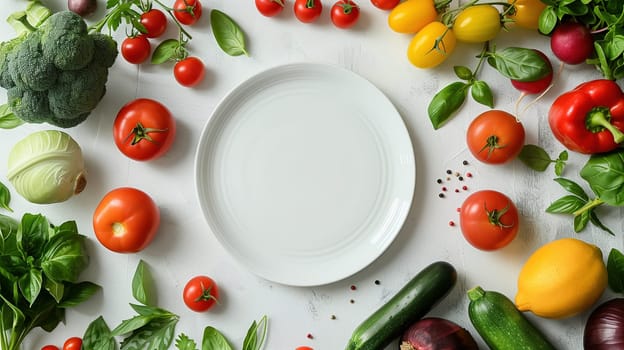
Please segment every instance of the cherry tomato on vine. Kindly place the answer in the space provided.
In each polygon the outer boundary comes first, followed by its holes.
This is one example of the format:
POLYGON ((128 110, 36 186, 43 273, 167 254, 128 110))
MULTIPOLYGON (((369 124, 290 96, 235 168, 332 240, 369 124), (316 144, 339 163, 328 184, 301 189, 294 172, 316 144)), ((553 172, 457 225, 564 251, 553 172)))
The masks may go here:
POLYGON ((61 350, 81 350, 82 346, 82 339, 79 337, 70 337, 64 342, 63 349, 61 350))
POLYGON ((285 6, 285 0, 255 0, 255 4, 259 12, 263 15, 267 17, 272 17, 277 15, 282 12, 285 6))
POLYGON ((157 206, 150 196, 139 189, 128 187, 122 187, 111 190, 104 196, 94 211, 93 220, 93 227, 96 238, 103 246, 112 251, 122 253, 133 253, 138 252, 146 248, 156 235, 160 222, 160 212, 157 206))
POLYGON ((539 17, 547 5, 540 0, 508 0, 508 4, 513 4, 513 9, 506 17, 513 20, 515 24, 523 28, 533 30, 537 30, 539 27, 539 17))
POLYGON ((208 310, 213 307, 216 302, 218 302, 219 294, 219 288, 213 279, 207 276, 199 275, 190 279, 185 286, 183 292, 183 302, 192 310, 198 312, 203 312, 208 310))
POLYGON ((537 94, 541 93, 547 89, 550 85, 553 79, 552 65, 550 61, 546 55, 542 52, 536 49, 534 49, 544 60, 550 68, 550 73, 545 76, 544 77, 534 81, 523 82, 511 79, 512 86, 518 90, 526 94, 537 94))
POLYGON ((331 19, 336 27, 346 29, 352 27, 356 23, 358 19, 360 14, 360 10, 357 4, 351 0, 339 0, 332 6, 331 11, 331 19))
POLYGON ((438 16, 434 1, 432 0, 414 0, 412 1, 404 1, 392 9, 388 16, 387 21, 390 28, 397 33, 406 33, 404 34, 416 33, 430 23, 435 21, 438 16))
POLYGON ((124 105, 119 111, 113 125, 113 137, 116 145, 121 152, 128 157, 135 160, 142 161, 152 160, 161 156, 170 149, 175 138, 176 130, 175 120, 168 109, 164 105, 157 101, 145 98, 138 98, 124 105))
POLYGON ((57 346, 53 345, 46 345, 42 347, 41 350, 60 350, 57 346))
POLYGON ((144 34, 149 38, 156 38, 161 36, 165 31, 167 27, 167 19, 165 15, 161 10, 157 9, 151 9, 146 12, 142 13, 140 17, 140 22, 145 28, 147 32, 144 34))
POLYGON ((491 5, 474 5, 466 8, 459 13, 455 19, 452 27, 458 41, 473 43, 482 43, 493 39, 497 36, 501 29, 501 15, 498 9, 491 5))
POLYGON ((475 118, 468 127, 466 136, 468 148, 476 159, 489 164, 499 164, 507 162, 515 158, 519 153, 524 145, 525 135, 525 131, 521 122, 514 116, 507 112, 499 110, 489 110, 482 113, 475 118))
POLYGON ((371 3, 376 7, 382 10, 391 10, 399 4, 400 0, 371 0, 371 3))
POLYGON ((135 64, 140 64, 144 62, 149 58, 151 50, 151 46, 149 41, 146 35, 141 35, 136 36, 128 37, 124 39, 121 45, 121 53, 125 60, 130 63, 135 64))
POLYGON ((301 22, 306 23, 311 23, 317 20, 320 16, 322 12, 322 2, 319 0, 295 0, 294 7, 294 11, 295 15, 301 22))
POLYGON ((203 62, 199 58, 190 56, 183 59, 177 62, 174 66, 174 76, 176 80, 179 84, 183 86, 190 87, 198 85, 204 78, 205 74, 205 68, 203 62))
POLYGON ((431 68, 437 66, 443 62, 451 55, 455 48, 456 44, 456 39, 453 30, 448 28, 446 25, 439 21, 435 21, 428 24, 416 34, 409 44, 407 54, 409 61, 415 66, 419 68, 431 68), (431 49, 437 46, 437 49, 431 49))
POLYGON ((499 249, 507 245, 516 237, 519 227, 519 217, 517 208, 513 202, 505 195, 497 191, 489 190, 482 190, 472 194, 465 199, 460 209, 460 225, 462 233, 467 241, 473 246, 479 249, 488 251, 499 249))
POLYGON ((175 0, 173 7, 173 11, 174 15, 179 22, 186 25, 193 25, 201 18, 202 14, 202 5, 200 0, 175 0))

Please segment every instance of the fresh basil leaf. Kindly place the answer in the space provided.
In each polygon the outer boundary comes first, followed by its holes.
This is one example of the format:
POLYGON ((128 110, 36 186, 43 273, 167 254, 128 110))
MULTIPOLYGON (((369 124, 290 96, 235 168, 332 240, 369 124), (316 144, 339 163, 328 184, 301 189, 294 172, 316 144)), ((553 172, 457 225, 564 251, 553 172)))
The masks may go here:
POLYGON ((57 303, 59 303, 62 301, 65 291, 65 287, 63 283, 54 281, 49 278, 46 278, 44 282, 44 289, 54 298, 57 303))
POLYGON ((552 68, 535 50, 526 48, 516 47, 509 47, 499 51, 488 53, 488 63, 500 73, 507 78, 523 82, 528 82, 540 79, 552 72, 552 68))
POLYGON ((47 219, 43 216, 39 214, 36 215, 27 213, 23 215, 18 233, 18 243, 21 247, 22 250, 26 255, 34 257, 39 257, 43 254, 44 246, 48 240, 49 230, 50 225, 47 219))
POLYGON ((581 187, 581 186, 574 182, 568 179, 564 178, 557 178, 553 180, 558 183, 560 185, 566 190, 586 202, 587 201, 589 200, 589 197, 581 187))
POLYGON ((135 330, 131 335, 123 340, 120 347, 120 350, 140 350, 144 349, 157 350, 167 350, 173 342, 175 335, 175 327, 179 319, 175 318, 176 319, 157 319, 153 320, 139 329, 135 330))
POLYGON ((175 345, 178 350, 197 350, 197 345, 195 341, 187 336, 186 334, 182 333, 181 332, 176 339, 175 345))
POLYGON ((58 306, 60 308, 67 308, 75 306, 87 300, 97 292, 101 289, 101 286, 89 281, 82 281, 84 282, 72 283, 65 283, 65 289, 62 301, 58 306))
POLYGON ((594 210, 590 210, 590 222, 595 226, 605 231, 611 235, 614 236, 615 234, 606 226, 600 221, 594 210))
POLYGON ((180 42, 175 39, 166 39, 159 44, 154 50, 151 57, 151 64, 161 64, 168 61, 176 58, 180 49, 180 42))
POLYGON ((579 232, 583 231, 586 227, 590 219, 590 215, 591 211, 589 209, 588 211, 584 211, 580 214, 574 217, 574 231, 578 233, 579 232))
POLYGON ((45 246, 45 251, 41 260, 41 267, 46 276, 56 281, 61 281, 76 282, 80 274, 87 266, 89 261, 84 241, 86 237, 79 235, 65 232, 55 235, 45 246))
POLYGON ((519 160, 528 167, 534 170, 542 172, 546 170, 552 161, 550 157, 546 151, 542 148, 536 145, 530 144, 525 144, 521 150, 518 156, 519 160))
POLYGON ((112 331, 113 336, 120 336, 124 335, 129 334, 143 327, 149 323, 157 317, 155 316, 134 315, 132 318, 124 320, 116 327, 112 331))
POLYGON ((96 320, 92 321, 87 328, 82 338, 82 350, 116 350, 117 346, 114 338, 109 327, 101 315, 96 320))
POLYGON ((215 328, 211 326, 207 326, 204 330, 203 334, 202 345, 202 350, 232 350, 232 348, 225 337, 215 328))
POLYGON ((546 208, 546 212, 551 213, 560 213, 571 214, 584 206, 586 202, 582 200, 578 197, 573 195, 567 195, 560 198, 553 202, 546 208))
POLYGON ((152 287, 152 278, 149 270, 146 264, 143 260, 140 260, 136 268, 135 272, 133 276, 132 285, 132 293, 134 298, 139 302, 145 305, 152 305, 152 295, 151 291, 152 287))
POLYGON ((612 248, 609 253, 607 261, 608 281, 609 286, 614 292, 619 293, 624 293, 624 255, 618 249, 612 248))
POLYGON ((216 9, 212 9, 210 14, 211 26, 214 36, 220 48, 228 55, 232 56, 249 55, 246 50, 245 37, 243 32, 239 25, 231 18, 226 14, 216 9))
POLYGON ((453 82, 440 90, 439 92, 435 94, 428 107, 428 114, 434 129, 438 129, 444 125, 463 104, 467 96, 469 84, 462 82, 453 82))
POLYGON ((14 211, 10 208, 9 203, 10 205, 11 196, 10 192, 6 186, 2 183, 0 181, 0 208, 2 208, 10 212, 14 211))
POLYGON ((468 81, 473 80, 474 76, 472 72, 468 67, 464 66, 454 66, 453 68, 455 73, 458 78, 464 80, 468 81))
POLYGON ((43 283, 43 277, 41 271, 37 269, 30 269, 27 273, 21 276, 18 281, 19 288, 21 292, 24 297, 29 303, 31 307, 39 295, 41 291, 43 283))
POLYGON ((176 315, 164 309, 158 307, 134 304, 130 304, 133 310, 139 315, 143 316, 147 316, 155 318, 159 317, 160 318, 169 318, 176 317, 176 315))
POLYGON ((17 239, 17 234, 19 227, 19 223, 14 219, 8 216, 0 214, 0 256, 4 255, 7 256, 23 256, 23 255, 18 246, 17 239))
POLYGON ((471 86, 471 92, 473 99, 479 103, 489 107, 493 108, 494 104, 493 95, 491 90, 489 86, 485 81, 478 80, 473 82, 471 86))
POLYGON ((566 163, 568 159, 568 154, 565 150, 560 153, 558 157, 555 161, 555 173, 558 177, 562 175, 566 165, 566 163))
POLYGON ((581 170, 579 175, 586 180, 593 191, 603 202, 613 206, 624 206, 624 150, 619 150, 614 152, 592 155, 581 170))
POLYGON ((266 314, 257 322, 253 321, 248 330, 245 338, 243 344, 242 350, 260 350, 265 340, 268 326, 268 320, 266 314), (260 338, 258 338, 258 330, 260 330, 260 338))
POLYGON ((12 129, 17 127, 25 123, 23 120, 18 117, 12 112, 7 104, 2 104, 4 105, 0 105, 0 129, 12 129))
MULTIPOLYGON (((0 293, 0 298, 4 302, 0 306, 5 307, 10 310, 12 315, 11 318, 12 329, 19 329, 22 325, 26 319, 26 317, 19 307, 13 304, 12 302, 5 298, 5 296, 0 293)), ((4 309, 3 312, 4 315, 4 309)))
POLYGON ((556 26, 558 22, 558 18, 554 10, 553 6, 547 6, 540 14, 538 22, 539 32, 546 35, 550 34, 556 26))
POLYGON ((50 234, 50 237, 60 233, 66 233, 78 235, 79 233, 77 225, 75 221, 67 221, 58 226, 52 226, 52 230, 50 234))

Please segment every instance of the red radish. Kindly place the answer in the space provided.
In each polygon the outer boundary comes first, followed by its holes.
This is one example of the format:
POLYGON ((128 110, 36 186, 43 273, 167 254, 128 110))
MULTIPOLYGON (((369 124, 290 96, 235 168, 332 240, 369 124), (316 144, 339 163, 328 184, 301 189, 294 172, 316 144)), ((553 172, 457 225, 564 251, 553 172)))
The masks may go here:
POLYGON ((523 82, 515 80, 511 80, 512 85, 518 90, 526 94, 536 94, 544 92, 550 85, 552 81, 553 77, 553 72, 552 65, 550 61, 546 55, 542 52, 538 50, 534 49, 543 59, 546 62, 550 69, 550 73, 542 78, 534 81, 523 82))
POLYGON ((558 25, 552 33, 550 44, 552 51, 562 62, 573 65, 583 63, 586 59, 590 57, 594 49, 593 38, 589 29, 580 23, 572 22, 566 22, 558 25))

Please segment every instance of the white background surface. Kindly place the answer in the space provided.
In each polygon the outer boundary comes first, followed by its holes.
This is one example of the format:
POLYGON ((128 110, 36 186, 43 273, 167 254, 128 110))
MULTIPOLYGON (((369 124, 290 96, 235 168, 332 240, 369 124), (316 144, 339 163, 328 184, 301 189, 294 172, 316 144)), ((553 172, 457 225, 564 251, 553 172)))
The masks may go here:
MULTIPOLYGON (((13 195, 12 205, 16 218, 26 212, 43 213, 54 223, 75 219, 82 233, 91 238, 88 246, 92 261, 82 278, 102 285, 104 290, 79 307, 68 311, 67 320, 52 333, 33 332, 24 348, 37 349, 48 343, 60 345, 67 337, 82 335, 88 323, 102 314, 111 328, 132 315, 131 277, 140 258, 147 262, 155 278, 159 306, 181 315, 177 329, 200 341, 203 328, 209 324, 221 330, 238 350, 250 322, 266 314, 271 322, 265 349, 288 350, 304 344, 319 350, 343 349, 353 329, 424 267, 435 260, 448 260, 458 270, 458 285, 430 314, 450 319, 470 330, 481 345, 485 346, 468 321, 466 290, 477 285, 515 297, 517 274, 528 255, 542 244, 563 236, 578 237, 601 246, 605 255, 612 246, 622 250, 622 209, 603 210, 604 221, 616 234, 615 238, 590 226, 582 235, 573 233, 571 218, 544 213, 548 204, 565 193, 554 181, 552 167, 544 173, 533 173, 518 161, 502 166, 479 164, 467 151, 463 137, 468 123, 479 113, 488 109, 469 99, 457 116, 440 130, 433 131, 425 110, 433 94, 455 79, 452 65, 475 66, 480 45, 459 44, 450 60, 434 70, 420 70, 410 65, 405 54, 411 36, 393 33, 386 24, 387 13, 361 0, 362 15, 357 26, 349 30, 336 29, 330 22, 328 9, 333 2, 323 1, 324 11, 319 21, 313 24, 299 23, 292 12, 292 0, 278 18, 261 17, 252 1, 204 0, 204 15, 198 24, 188 29, 193 37, 188 49, 204 61, 208 71, 205 81, 195 89, 182 88, 173 80, 170 64, 132 66, 119 57, 109 75, 108 93, 86 122, 68 131, 83 148, 88 171, 87 190, 66 202, 52 205, 35 205, 24 201, 5 180, 8 151, 16 141, 36 130, 49 129, 49 125, 26 125, 14 130, 0 130, 0 181, 8 185, 13 195), (294 62, 326 63, 345 67, 371 81, 391 99, 405 120, 413 143, 417 172, 413 205, 403 229, 388 250, 367 268, 342 281, 319 287, 290 287, 266 281, 245 270, 217 242, 200 211, 194 185, 194 155, 200 133, 218 102, 236 85, 266 68, 294 62), (100 246, 90 229, 93 210, 104 193, 119 186, 133 186, 150 193, 161 209, 162 223, 155 241, 143 252, 128 255, 113 253, 100 246), (139 96, 157 99, 166 105, 178 120, 178 135, 171 151, 162 158, 148 163, 132 161, 117 151, 112 139, 112 122, 120 106, 139 96), (478 251, 465 242, 457 226, 450 227, 449 220, 458 221, 456 209, 468 194, 479 189, 496 189, 509 195, 519 207, 522 221, 519 236, 506 248, 493 252, 478 251), (217 46, 209 27, 209 10, 214 7, 230 14, 246 32, 250 57, 228 57, 217 46), (201 315, 185 309, 180 293, 187 280, 197 274, 210 275, 222 288, 221 305, 201 315), (474 174, 461 184, 452 177, 446 199, 437 198, 441 188, 436 179, 446 177, 446 169, 474 174), (464 183, 469 191, 453 192, 464 183)), ((565 67, 547 96, 520 116, 525 124, 528 142, 541 144, 553 157, 563 149, 552 137, 546 119, 549 104, 559 94, 584 81, 601 77, 590 67, 565 67)), ((588 312, 566 320, 545 320, 526 314, 562 349, 581 349, 583 328, 588 312)), ((497 47, 518 46, 541 48, 557 66, 558 62, 547 47, 547 39, 527 30, 513 28, 496 38, 497 47)), ((495 108, 514 112, 514 103, 519 93, 488 65, 480 75, 495 91, 495 108)), ((573 154, 564 175, 585 185, 577 175, 586 158, 573 154)), ((3 1, 2 18, 23 6, 23 1, 3 1)), ((12 28, 0 21, 0 40, 12 38, 12 28)), ((65 8, 64 0, 44 2, 57 11, 65 8)), ((93 18, 102 17, 105 1, 99 1, 100 8, 93 18)), ((178 35, 171 25, 167 37, 178 35)), ((0 102, 7 100, 3 92, 0 102)))

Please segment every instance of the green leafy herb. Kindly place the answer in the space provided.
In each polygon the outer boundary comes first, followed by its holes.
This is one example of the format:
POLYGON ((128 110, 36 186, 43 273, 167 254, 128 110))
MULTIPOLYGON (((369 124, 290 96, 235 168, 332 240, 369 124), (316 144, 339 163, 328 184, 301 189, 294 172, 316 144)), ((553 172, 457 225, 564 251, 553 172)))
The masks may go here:
POLYGON ((619 150, 614 152, 592 155, 580 172, 581 177, 587 181, 591 188, 601 201, 612 206, 624 206, 624 150, 619 150))
POLYGON ((231 56, 249 55, 246 50, 245 37, 243 32, 239 25, 231 18, 226 14, 216 9, 212 9, 210 14, 211 26, 215 39, 222 50, 226 53, 231 56))
POLYGON ((101 315, 88 326, 83 337, 82 350, 116 350, 116 343, 110 329, 101 315))
POLYGON ((10 192, 8 188, 2 183, 0 181, 0 208, 2 208, 8 211, 12 212, 13 211, 9 206, 11 198, 10 192))
POLYGON ((463 104, 466 98, 468 92, 469 84, 462 82, 453 82, 442 89, 434 96, 428 107, 428 111, 429 117, 433 125, 434 129, 438 129, 446 123, 450 118, 463 104))
POLYGON ((555 163, 555 173, 557 176, 561 176, 565 167, 568 157, 567 151, 560 152, 557 159, 551 159, 548 153, 542 148, 536 145, 530 144, 523 145, 523 147, 518 157, 525 165, 534 170, 542 172, 546 170, 551 163, 555 163))
POLYGON ((608 280, 609 287, 615 292, 618 293, 624 293, 624 256, 621 252, 614 248, 610 251, 607 262, 608 280))
POLYGON ((516 47, 510 47, 499 51, 487 52, 488 63, 500 73, 507 78, 523 82, 534 81, 544 77, 550 73, 552 69, 536 51, 532 49, 516 47))
POLYGON ((268 326, 268 320, 266 314, 258 322, 254 321, 252 323, 248 330, 248 331, 244 340, 242 350, 260 350, 264 343, 266 337, 268 326), (260 332, 260 337, 258 337, 258 332, 260 332))
POLYGON ((169 61, 180 55, 178 53, 180 49, 180 42, 175 39, 166 39, 161 42, 154 50, 151 57, 151 64, 160 64, 169 61))
POLYGON ((152 279, 148 268, 143 260, 140 260, 137 266, 136 271, 133 277, 132 284, 133 297, 139 302, 145 305, 151 305, 152 301, 148 298, 154 294, 150 292, 152 285, 152 279))
POLYGON ((175 345, 178 350, 197 350, 197 346, 196 342, 187 336, 183 333, 178 335, 176 339, 175 345))
POLYGON ((17 127, 25 123, 25 122, 14 114, 10 109, 8 104, 2 104, 0 107, 0 129, 12 129, 17 127))
POLYGON ((211 326, 207 326, 204 330, 202 344, 202 350, 232 350, 231 346, 227 340, 224 335, 215 328, 211 326))
POLYGON ((85 243, 85 237, 79 234, 76 223, 69 221, 59 226, 52 225, 43 215, 25 214, 19 222, 7 216, 0 215, 0 348, 4 350, 18 350, 28 333, 37 327, 51 332, 64 318, 66 308, 74 306, 90 298, 100 287, 90 282, 77 282, 79 275, 87 267, 88 259, 85 243))

